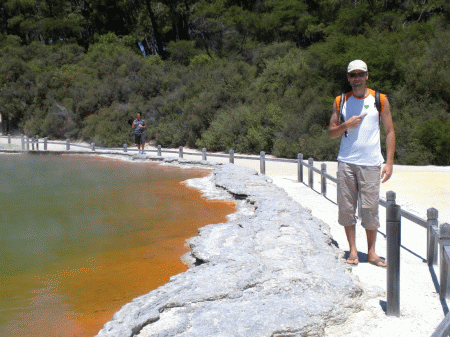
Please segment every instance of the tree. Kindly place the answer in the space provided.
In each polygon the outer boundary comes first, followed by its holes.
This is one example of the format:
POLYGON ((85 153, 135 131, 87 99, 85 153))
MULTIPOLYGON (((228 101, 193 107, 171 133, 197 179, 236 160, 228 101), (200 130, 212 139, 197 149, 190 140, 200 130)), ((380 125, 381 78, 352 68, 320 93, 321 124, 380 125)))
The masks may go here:
POLYGON ((145 3, 150 16, 151 21, 153 29, 153 31, 157 46, 157 52, 164 60, 165 58, 165 52, 164 50, 162 38, 160 34, 159 29, 154 13, 152 9, 151 2, 150 0, 145 0, 145 3))
POLYGON ((29 42, 37 40, 47 43, 51 43, 56 41, 74 39, 78 40, 85 24, 84 18, 81 14, 81 4, 67 0, 7 0, 3 2, 2 10, 2 21, 7 33, 19 36, 25 41, 29 42))

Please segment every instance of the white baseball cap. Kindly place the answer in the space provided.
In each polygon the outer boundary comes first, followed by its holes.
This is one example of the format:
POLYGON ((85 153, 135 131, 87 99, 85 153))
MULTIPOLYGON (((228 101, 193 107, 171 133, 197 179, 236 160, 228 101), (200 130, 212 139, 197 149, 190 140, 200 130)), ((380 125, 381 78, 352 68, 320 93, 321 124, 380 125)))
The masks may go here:
POLYGON ((367 72, 368 70, 367 66, 365 62, 361 60, 355 60, 351 62, 350 62, 348 66, 347 71, 349 73, 352 71, 357 70, 361 70, 367 72))

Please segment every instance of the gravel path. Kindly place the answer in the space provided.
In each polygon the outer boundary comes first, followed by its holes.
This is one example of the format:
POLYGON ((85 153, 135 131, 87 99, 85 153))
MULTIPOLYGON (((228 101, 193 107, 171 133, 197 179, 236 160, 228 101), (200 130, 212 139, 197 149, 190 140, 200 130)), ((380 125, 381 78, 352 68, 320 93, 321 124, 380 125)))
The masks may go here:
MULTIPOLYGON (((426 262, 426 230, 418 225, 403 219, 402 222, 400 282, 400 317, 388 317, 385 312, 386 306, 386 269, 376 267, 366 262, 367 244, 364 231, 361 226, 357 224, 357 244, 360 255, 360 262, 358 266, 352 267, 352 271, 359 279, 364 289, 367 300, 365 305, 360 312, 354 313, 346 323, 328 330, 326 336, 363 336, 367 337, 386 336, 430 336, 445 316, 446 304, 442 304, 439 299, 438 288, 433 279, 439 277, 439 267, 435 266, 430 271, 426 262)), ((284 189, 292 198, 310 211, 313 216, 322 220, 330 226, 332 236, 342 250, 348 252, 348 245, 343 228, 337 222, 337 205, 333 202, 326 199, 317 192, 300 183, 296 182, 292 177, 285 177, 273 176, 273 182, 284 189)), ((381 257, 386 257, 386 242, 385 209, 380 206, 380 220, 381 224, 377 240, 377 252, 381 257)), ((409 203, 396 200, 401 206, 409 211, 414 211, 409 203)), ((336 193, 332 186, 328 186, 331 195, 336 193)))

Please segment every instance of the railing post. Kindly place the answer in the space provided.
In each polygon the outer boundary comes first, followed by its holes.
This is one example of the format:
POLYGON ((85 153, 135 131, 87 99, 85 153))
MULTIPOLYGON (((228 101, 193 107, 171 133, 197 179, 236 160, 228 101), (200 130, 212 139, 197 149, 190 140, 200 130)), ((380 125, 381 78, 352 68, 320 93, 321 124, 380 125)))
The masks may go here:
POLYGON ((95 144, 93 141, 91 144, 91 150, 94 151, 95 151, 95 144))
POLYGON ((157 156, 161 156, 162 155, 161 152, 161 145, 158 145, 157 148, 157 156))
POLYGON ((179 158, 183 158, 183 147, 180 146, 179 149, 179 158))
POLYGON ((68 137, 66 140, 66 150, 69 151, 70 149, 70 140, 68 137))
POLYGON ((35 136, 36 144, 36 150, 39 150, 39 135, 37 135, 35 136))
POLYGON ((264 175, 265 175, 265 153, 266 152, 262 151, 260 153, 260 173, 264 175))
POLYGON ((327 164, 323 163, 321 165, 321 193, 325 198, 326 196, 327 191, 326 188, 326 176, 325 178, 326 170, 326 165, 327 164))
POLYGON ((207 160, 206 149, 207 148, 202 148, 202 160, 206 161, 207 160))
POLYGON ((47 147, 48 137, 44 137, 44 151, 47 151, 47 147))
POLYGON ((313 158, 308 158, 308 185, 312 190, 313 188, 314 183, 313 178, 313 158))
POLYGON ((448 287, 450 283, 449 280, 449 270, 447 260, 445 257, 445 246, 450 246, 450 224, 444 223, 439 226, 439 246, 440 254, 439 258, 440 266, 440 283, 439 281, 440 289, 440 299, 448 298, 449 294, 448 287))
POLYGON ((21 138, 22 151, 26 150, 25 149, 25 143, 24 136, 22 133, 21 138))
POLYGON ((229 150, 229 163, 235 164, 234 163, 234 150, 230 149, 232 150, 229 150))
POLYGON ((8 144, 11 144, 11 134, 8 133, 8 144))
POLYGON ((123 144, 123 148, 125 153, 127 152, 127 144, 125 144, 127 143, 123 144))
POLYGON ((388 203, 386 210, 386 226, 387 248, 387 315, 400 317, 400 256, 401 234, 401 210, 400 206, 393 203, 388 203))
POLYGON ((299 153, 297 156, 298 165, 297 169, 298 173, 298 182, 303 182, 303 154, 299 153))
POLYGON ((29 151, 30 147, 29 140, 28 136, 25 136, 26 146, 26 150, 29 151))
POLYGON ((447 313, 443 320, 442 321, 436 329, 431 335, 430 337, 436 337, 449 336, 450 332, 450 313, 447 313))
POLYGON ((434 232, 434 228, 438 228, 438 210, 434 208, 429 208, 427 211, 427 262, 428 266, 437 265, 438 247, 437 241, 434 232))
POLYGON ((35 138, 33 137, 31 137, 31 147, 34 152, 35 149, 35 138))
POLYGON ((388 205, 391 204, 395 204, 396 202, 396 193, 392 191, 388 191, 387 193, 386 191, 386 201, 388 205))

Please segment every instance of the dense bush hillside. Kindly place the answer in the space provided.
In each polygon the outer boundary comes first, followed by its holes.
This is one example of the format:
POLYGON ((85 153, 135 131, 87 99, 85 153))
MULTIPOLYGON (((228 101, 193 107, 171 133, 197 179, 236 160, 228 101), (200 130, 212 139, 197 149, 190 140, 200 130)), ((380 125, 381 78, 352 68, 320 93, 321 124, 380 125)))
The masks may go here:
POLYGON ((206 147, 210 151, 262 152, 293 158, 298 152, 322 161, 336 159, 340 140, 329 140, 327 129, 334 97, 349 89, 345 76, 347 63, 354 59, 364 59, 369 67, 369 87, 389 94, 397 137, 396 163, 450 165, 450 3, 446 0, 257 0, 243 1, 221 0, 164 1, 138 0, 0 0, 0 110, 4 131, 61 138, 78 138, 108 146, 120 146, 131 141, 130 122, 140 111, 149 125, 149 138, 164 146, 206 147))

